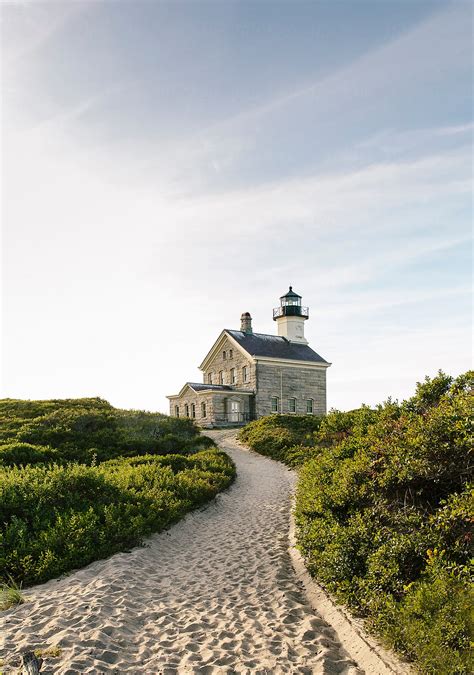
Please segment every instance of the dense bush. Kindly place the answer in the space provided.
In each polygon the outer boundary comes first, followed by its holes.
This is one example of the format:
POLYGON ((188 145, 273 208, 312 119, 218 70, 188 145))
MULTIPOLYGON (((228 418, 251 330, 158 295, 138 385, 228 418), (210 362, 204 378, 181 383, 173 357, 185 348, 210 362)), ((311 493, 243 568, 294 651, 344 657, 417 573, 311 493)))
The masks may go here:
MULTIPOLYGON (((0 401, 0 443, 19 448, 20 444, 26 449, 26 445, 55 449, 54 461, 77 461, 88 464, 93 461, 102 461, 115 457, 148 454, 159 454, 193 452, 200 448, 208 447, 213 444, 207 437, 199 436, 192 419, 179 419, 156 413, 116 409, 101 399, 74 399, 43 401, 23 401, 7 399, 0 401)), ((10 450, 7 463, 23 463, 23 452, 10 450)), ((35 462, 41 461, 38 453, 35 462)), ((2 457, 0 448, 0 462, 2 457)))
POLYGON ((311 449, 315 444, 314 432, 319 429, 321 418, 308 415, 275 415, 263 417, 246 425, 239 433, 239 439, 261 454, 266 455, 293 466, 300 463, 307 457, 314 456, 311 449))
POLYGON ((161 530, 193 508, 210 499, 232 482, 236 471, 230 459, 211 445, 210 439, 199 436, 192 421, 171 419, 163 415, 134 411, 117 410, 101 399, 82 399, 69 401, 0 401, 0 427, 3 443, 0 447, 0 571, 4 580, 27 584, 40 582, 137 544, 149 534, 161 530))
POLYGON ((118 459, 96 466, 86 466, 73 463, 67 466, 32 467, 3 469, 0 490, 0 522, 4 523, 2 534, 3 552, 0 556, 0 567, 5 575, 28 584, 43 581, 117 551, 139 544, 143 538, 153 532, 161 530, 193 508, 211 498, 231 483, 234 473, 234 468, 228 457, 214 448, 187 457, 176 455, 118 459))
POLYGON ((255 434, 250 424, 240 436, 254 449, 300 468, 295 511, 299 544, 311 573, 342 601, 367 619, 368 624, 391 645, 416 662, 421 672, 438 674, 470 673, 474 669, 469 654, 469 638, 472 634, 469 609, 469 569, 473 515, 472 468, 472 372, 454 380, 440 371, 437 377, 418 384, 415 396, 399 404, 390 400, 374 409, 366 407, 345 413, 331 411, 310 438, 305 424, 297 440, 297 428, 292 428, 291 442, 271 447, 279 422, 267 417, 268 437, 263 427, 255 434), (301 444, 299 453, 295 451, 295 443, 301 444))

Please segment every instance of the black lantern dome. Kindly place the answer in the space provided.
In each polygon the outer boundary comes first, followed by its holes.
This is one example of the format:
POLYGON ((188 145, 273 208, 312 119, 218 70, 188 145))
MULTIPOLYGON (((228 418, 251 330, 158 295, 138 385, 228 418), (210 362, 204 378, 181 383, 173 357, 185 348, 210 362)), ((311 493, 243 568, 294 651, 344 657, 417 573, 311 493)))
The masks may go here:
POLYGON ((287 316, 299 316, 305 319, 309 317, 309 307, 303 307, 301 303, 302 297, 293 291, 292 286, 291 285, 288 292, 284 295, 280 297, 280 307, 275 308, 273 311, 273 319, 276 320, 280 317, 287 316))

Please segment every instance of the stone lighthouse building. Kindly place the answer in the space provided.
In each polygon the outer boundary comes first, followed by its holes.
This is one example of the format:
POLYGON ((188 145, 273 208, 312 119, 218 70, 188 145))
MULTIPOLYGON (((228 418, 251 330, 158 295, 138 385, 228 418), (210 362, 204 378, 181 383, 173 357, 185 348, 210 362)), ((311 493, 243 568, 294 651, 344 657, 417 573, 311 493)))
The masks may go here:
POLYGON ((273 310, 273 318, 277 325, 278 336, 253 332, 251 315, 247 312, 242 314, 240 330, 224 329, 221 333, 200 365, 203 376, 203 383, 187 382, 178 394, 168 396, 171 415, 190 417, 203 426, 219 426, 243 424, 250 420, 269 414, 326 414, 326 371, 330 364, 309 346, 304 334, 304 326, 309 317, 309 310, 300 303, 302 299, 290 286, 289 291, 280 298, 280 305, 273 310))

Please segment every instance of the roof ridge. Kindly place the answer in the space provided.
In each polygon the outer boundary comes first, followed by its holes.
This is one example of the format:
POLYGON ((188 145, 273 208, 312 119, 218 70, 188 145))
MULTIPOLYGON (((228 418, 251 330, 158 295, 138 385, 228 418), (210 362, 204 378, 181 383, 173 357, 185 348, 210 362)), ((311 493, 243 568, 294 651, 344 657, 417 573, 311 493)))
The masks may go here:
POLYGON ((283 336, 280 336, 272 334, 260 333, 253 332, 249 334, 243 331, 235 329, 224 329, 225 332, 236 332, 244 334, 242 335, 272 337, 285 340, 287 339, 283 336))

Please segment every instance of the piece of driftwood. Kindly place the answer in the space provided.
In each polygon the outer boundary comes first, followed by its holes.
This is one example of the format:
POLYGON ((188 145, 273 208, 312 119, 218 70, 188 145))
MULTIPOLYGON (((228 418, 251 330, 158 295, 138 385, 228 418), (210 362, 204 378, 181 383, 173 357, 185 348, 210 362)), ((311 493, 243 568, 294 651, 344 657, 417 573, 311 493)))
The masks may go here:
POLYGON ((43 659, 36 656, 33 652, 29 651, 22 654, 22 675, 36 675, 39 673, 43 663, 43 659))

